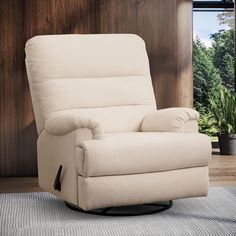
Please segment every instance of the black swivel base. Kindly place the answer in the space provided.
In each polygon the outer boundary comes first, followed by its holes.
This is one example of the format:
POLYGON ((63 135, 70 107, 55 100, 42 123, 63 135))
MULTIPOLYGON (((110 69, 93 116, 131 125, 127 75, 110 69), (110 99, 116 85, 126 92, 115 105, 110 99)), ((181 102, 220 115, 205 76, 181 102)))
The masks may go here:
POLYGON ((169 202, 164 202, 148 204, 136 205, 129 206, 115 207, 105 208, 92 210, 90 211, 86 211, 74 205, 67 202, 65 202, 66 206, 75 211, 82 212, 82 213, 98 215, 107 216, 135 216, 151 214, 158 213, 162 212, 172 207, 173 204, 172 201, 167 201, 169 202))

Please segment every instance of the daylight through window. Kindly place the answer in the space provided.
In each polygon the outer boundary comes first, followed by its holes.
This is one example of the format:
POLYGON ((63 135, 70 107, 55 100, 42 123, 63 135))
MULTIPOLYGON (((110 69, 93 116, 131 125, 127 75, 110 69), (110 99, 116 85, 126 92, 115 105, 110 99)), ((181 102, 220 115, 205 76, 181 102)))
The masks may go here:
POLYGON ((234 47, 235 43, 235 24, 234 5, 232 1, 194 1, 193 24, 193 36, 194 40, 193 45, 193 65, 194 87, 194 108, 200 112, 200 120, 199 124, 200 132, 210 135, 212 137, 216 136, 218 131, 213 124, 214 121, 211 119, 210 102, 213 98, 218 103, 220 92, 224 87, 233 93, 235 90, 235 51, 234 47), (221 4, 225 4, 224 8, 220 8, 221 4))

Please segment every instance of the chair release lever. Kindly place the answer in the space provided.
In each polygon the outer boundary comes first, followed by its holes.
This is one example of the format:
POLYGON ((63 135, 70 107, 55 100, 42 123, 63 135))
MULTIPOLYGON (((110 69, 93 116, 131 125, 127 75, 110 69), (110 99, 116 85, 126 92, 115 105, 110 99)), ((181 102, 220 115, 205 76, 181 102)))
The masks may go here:
POLYGON ((61 185, 60 178, 62 170, 62 165, 60 165, 58 169, 54 183, 54 189, 59 191, 60 193, 61 189, 61 185))

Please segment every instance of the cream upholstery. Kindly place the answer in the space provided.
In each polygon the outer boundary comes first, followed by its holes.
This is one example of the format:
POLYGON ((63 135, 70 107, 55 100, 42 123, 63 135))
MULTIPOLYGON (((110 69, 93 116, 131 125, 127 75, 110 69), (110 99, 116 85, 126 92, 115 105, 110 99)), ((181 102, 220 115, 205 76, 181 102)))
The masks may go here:
MULTIPOLYGON (((142 120, 144 114, 151 109, 155 110, 155 100, 152 87, 149 69, 149 64, 144 43, 142 39, 135 35, 129 35, 121 34, 118 36, 112 35, 68 35, 46 36, 37 36, 29 40, 26 44, 26 65, 33 99, 37 128, 40 133, 43 129, 45 120, 49 119, 54 116, 59 112, 67 115, 67 111, 73 111, 80 115, 80 109, 87 108, 104 108, 111 107, 119 112, 121 109, 124 117, 129 111, 122 108, 128 106, 134 108, 138 121, 142 120)), ((126 131, 128 120, 122 119, 119 131, 126 131)), ((116 121, 109 125, 109 131, 116 127, 116 121)), ((105 115, 101 118, 110 119, 110 113, 105 115)), ((88 116, 85 110, 83 116, 90 118, 88 113, 88 116)), ((135 129, 128 131, 137 131, 134 125, 135 129)), ((96 113, 100 113, 99 109, 96 113)))
POLYGON ((42 188, 86 210, 103 207, 145 203, 189 197, 206 195, 208 190, 208 164, 211 154, 210 139, 206 136, 198 133, 197 123, 198 115, 194 110, 187 108, 171 108, 157 111, 149 69, 149 64, 144 42, 140 37, 130 34, 110 34, 108 35, 66 35, 38 36, 29 40, 26 45, 26 65, 39 137, 37 142, 38 156, 39 183, 42 188), (61 184, 61 191, 54 190, 53 185, 59 165, 62 165, 61 184))
POLYGON ((210 144, 207 136, 200 134, 165 133, 149 132, 132 132, 128 133, 113 133, 104 135, 103 140, 86 140, 78 143, 77 154, 75 158, 76 165, 78 170, 78 174, 84 177, 123 175, 144 173, 164 171, 185 168, 207 166, 209 161, 210 153, 210 144))
POLYGON ((168 109, 164 109, 156 111, 146 115, 142 123, 141 127, 141 131, 146 132, 166 132, 164 131, 173 132, 181 132, 190 133, 197 132, 198 130, 198 126, 197 121, 199 117, 198 113, 195 111, 189 108, 170 108, 168 109))
POLYGON ((103 134, 102 128, 98 122, 88 118, 85 118, 77 116, 62 115, 50 119, 45 121, 45 129, 48 134, 55 135, 64 135, 78 129, 85 128, 89 129, 93 135, 92 139, 101 139, 103 134))
POLYGON ((208 167, 198 167, 194 168, 190 168, 178 170, 131 175, 108 176, 93 178, 86 178, 78 177, 78 188, 83 191, 79 191, 79 205, 84 209, 92 209, 113 206, 131 205, 136 204, 152 203, 158 201, 165 201, 171 199, 177 199, 191 197, 205 196, 208 192, 208 167))

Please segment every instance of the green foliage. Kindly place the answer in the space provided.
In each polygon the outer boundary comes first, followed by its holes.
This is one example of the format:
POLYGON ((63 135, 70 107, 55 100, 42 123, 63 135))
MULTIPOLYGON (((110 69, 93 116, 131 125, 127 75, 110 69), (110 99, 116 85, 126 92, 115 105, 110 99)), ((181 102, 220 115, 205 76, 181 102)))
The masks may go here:
POLYGON ((200 115, 198 123, 199 125, 199 132, 202 133, 207 134, 207 135, 212 137, 216 136, 219 131, 216 126, 216 122, 213 115, 210 111, 208 111, 202 107, 201 106, 198 110, 200 115))
POLYGON ((195 104, 198 103, 202 104, 203 107, 209 107, 209 101, 208 103, 209 96, 209 94, 214 93, 215 93, 217 89, 221 84, 221 80, 219 72, 215 67, 213 63, 211 51, 208 51, 208 50, 202 43, 198 38, 193 44, 193 59, 194 63, 193 63, 194 85, 194 92, 195 104))
POLYGON ((213 62, 214 66, 218 69, 220 76, 224 85, 230 89, 234 88, 235 79, 234 60, 234 34, 233 30, 223 30, 211 35, 211 37, 213 40, 213 48, 214 52, 213 57, 213 62))
POLYGON ((207 48, 199 39, 196 39, 193 44, 193 65, 194 87, 194 108, 200 113, 199 126, 199 131, 213 137, 218 133, 224 133, 235 132, 236 120, 236 115, 235 111, 236 107, 235 100, 235 96, 233 93, 235 86, 235 80, 234 37, 233 25, 234 19, 231 14, 219 14, 218 17, 220 24, 226 24, 231 28, 228 30, 222 30, 210 36, 213 42, 212 46, 207 48))
POLYGON ((234 13, 230 12, 224 12, 222 13, 217 15, 217 17, 220 22, 220 24, 228 25, 231 29, 234 29, 235 22, 234 17, 234 13))
POLYGON ((231 92, 226 88, 222 86, 220 93, 219 101, 218 99, 213 96, 209 99, 211 110, 213 114, 216 121, 216 125, 219 130, 220 135, 221 134, 235 134, 236 132, 236 97, 235 93, 231 92))

